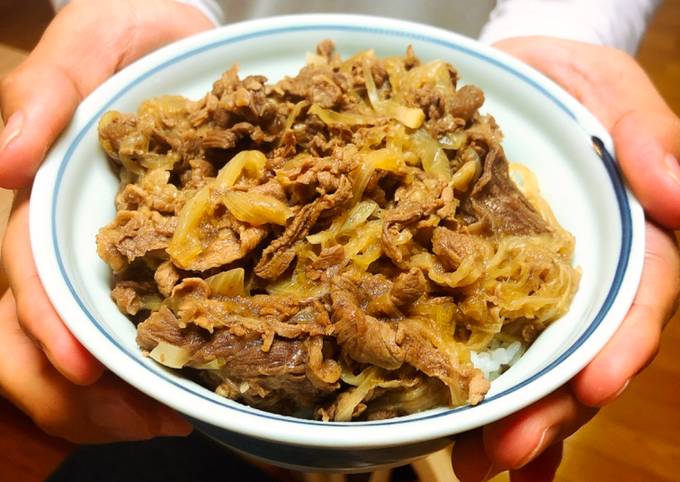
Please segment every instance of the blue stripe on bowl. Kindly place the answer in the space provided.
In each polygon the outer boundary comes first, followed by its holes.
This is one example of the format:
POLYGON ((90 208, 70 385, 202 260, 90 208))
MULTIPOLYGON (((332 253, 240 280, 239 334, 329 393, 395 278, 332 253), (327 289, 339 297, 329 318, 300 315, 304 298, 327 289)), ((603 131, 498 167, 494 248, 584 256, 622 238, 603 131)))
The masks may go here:
MULTIPOLYGON (((165 62, 144 73, 117 92, 86 124, 69 146, 59 168, 52 203, 52 239, 60 272, 73 297, 83 312, 106 339, 131 358, 144 370, 148 370, 176 387, 221 407, 265 418, 308 425, 335 426, 355 426, 359 428, 368 425, 398 425, 420 420, 436 418, 471 409, 468 405, 431 414, 425 413, 421 416, 372 422, 321 422, 312 420, 298 419, 270 413, 243 406, 235 406, 213 399, 198 391, 180 384, 174 380, 153 370, 130 352, 108 333, 84 305, 67 274, 63 263, 56 230, 57 205, 59 192, 66 167, 82 139, 104 113, 123 95, 136 84, 180 61, 211 49, 256 38, 290 32, 311 31, 344 31, 369 33, 417 40, 442 46, 482 60, 511 74, 539 92, 577 122, 577 116, 558 99, 537 82, 502 62, 471 49, 448 41, 424 35, 388 29, 378 29, 367 27, 330 24, 314 25, 268 29, 219 40, 184 53, 165 62)), ((622 242, 619 258, 612 285, 603 304, 587 329, 570 347, 548 366, 522 382, 506 390, 485 399, 481 405, 508 395, 535 381, 559 365, 587 340, 600 324, 615 301, 628 265, 632 241, 632 223, 629 204, 621 176, 611 155, 607 153, 600 140, 599 144, 604 154, 602 159, 616 195, 622 227, 622 242)))

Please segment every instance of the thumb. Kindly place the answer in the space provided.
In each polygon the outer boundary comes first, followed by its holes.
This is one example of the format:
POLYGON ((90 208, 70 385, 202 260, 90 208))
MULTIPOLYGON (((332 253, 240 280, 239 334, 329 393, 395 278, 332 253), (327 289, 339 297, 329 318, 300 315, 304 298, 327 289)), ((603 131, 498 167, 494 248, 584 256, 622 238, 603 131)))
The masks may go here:
POLYGON ((97 86, 116 71, 146 53, 174 40, 211 27, 213 23, 195 8, 178 2, 166 0, 147 0, 141 3, 130 0, 106 1, 74 1, 61 11, 46 30, 39 43, 23 64, 5 78, 0 86, 0 103, 5 126, 0 136, 0 187, 13 189, 28 186, 48 149, 69 121, 79 102, 97 86))
POLYGON ((641 110, 633 110, 621 117, 611 130, 620 164, 631 187, 649 215, 667 228, 680 229, 680 165, 678 161, 680 154, 680 120, 672 114, 656 114, 641 110))

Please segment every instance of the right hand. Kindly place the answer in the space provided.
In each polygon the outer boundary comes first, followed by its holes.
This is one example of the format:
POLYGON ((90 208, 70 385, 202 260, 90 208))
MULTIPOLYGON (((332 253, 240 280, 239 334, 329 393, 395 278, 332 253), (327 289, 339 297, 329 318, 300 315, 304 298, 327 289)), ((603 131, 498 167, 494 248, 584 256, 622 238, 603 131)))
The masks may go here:
MULTIPOLYGON (((90 443, 142 439, 162 435, 186 435, 192 427, 175 412, 148 398, 103 369, 97 360, 82 347, 65 326, 50 303, 40 283, 30 249, 28 226, 28 190, 18 193, 3 244, 2 259, 11 290, 0 299, 0 338, 5 343, 0 353, 0 393, 18 406, 48 433, 81 443, 90 443)), ((69 122, 79 102, 101 83, 121 68, 154 49, 178 39, 212 27, 211 21, 195 8, 172 0, 74 0, 57 15, 29 57, 3 80, 0 89, 0 106, 6 126, 0 136, 0 187, 13 189, 28 187, 49 148, 69 122)))

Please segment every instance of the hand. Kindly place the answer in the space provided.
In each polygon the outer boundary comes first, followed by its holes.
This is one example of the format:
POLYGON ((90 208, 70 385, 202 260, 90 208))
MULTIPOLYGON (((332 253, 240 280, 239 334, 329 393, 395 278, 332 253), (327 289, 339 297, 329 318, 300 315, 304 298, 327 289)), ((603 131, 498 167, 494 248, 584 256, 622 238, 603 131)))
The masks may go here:
MULTIPOLYGON (((462 482, 486 480, 509 468, 512 482, 552 480, 561 460, 563 440, 592 418, 600 407, 614 400, 624 391, 630 380, 652 360, 657 351, 663 326, 673 314, 680 287, 680 259, 674 239, 649 221, 646 232, 646 253, 641 283, 632 306, 618 331, 591 363, 566 385, 540 401, 504 419, 458 437, 453 453, 454 470, 462 482)), ((680 122, 661 98, 648 78, 634 60, 621 51, 571 41, 548 38, 517 38, 498 42, 496 46, 523 60, 558 82, 600 119, 613 136, 617 156, 626 178, 649 216, 667 228, 680 229, 680 167, 676 158, 680 153, 680 122)))
MULTIPOLYGON (((27 191, 18 193, 5 237, 2 258, 11 289, 0 299, 0 337, 5 343, 0 353, 0 392, 23 410, 46 432, 80 443, 140 439, 161 435, 182 435, 190 432, 191 426, 173 411, 146 397, 108 372, 84 349, 67 329, 52 307, 40 283, 30 249, 28 225, 28 195, 27 191)), ((0 137, 0 187, 17 188, 29 185, 45 153, 69 121, 80 100, 113 73, 148 52, 174 40, 213 27, 212 23, 195 8, 170 0, 76 1, 70 3, 51 23, 38 45, 24 63, 4 79, 0 88, 1 109, 6 126, 0 137)))

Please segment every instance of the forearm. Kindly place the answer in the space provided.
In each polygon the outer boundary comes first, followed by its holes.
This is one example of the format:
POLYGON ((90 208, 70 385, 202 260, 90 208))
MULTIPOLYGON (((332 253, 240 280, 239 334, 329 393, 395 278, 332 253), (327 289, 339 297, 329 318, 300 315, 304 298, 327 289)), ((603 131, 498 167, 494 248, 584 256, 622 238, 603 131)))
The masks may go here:
POLYGON ((490 19, 481 32, 479 39, 486 43, 492 43, 505 38, 533 35, 542 35, 575 40, 618 48, 634 55, 648 23, 661 0, 498 0, 497 5, 490 15, 490 19))

